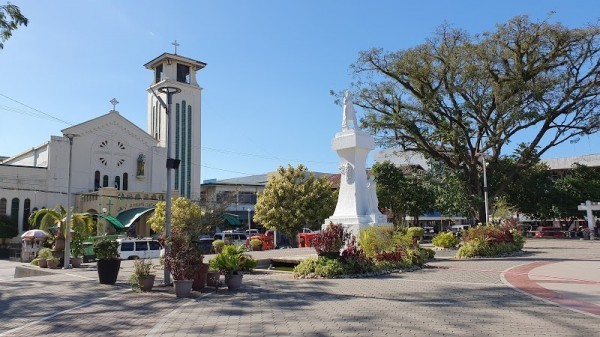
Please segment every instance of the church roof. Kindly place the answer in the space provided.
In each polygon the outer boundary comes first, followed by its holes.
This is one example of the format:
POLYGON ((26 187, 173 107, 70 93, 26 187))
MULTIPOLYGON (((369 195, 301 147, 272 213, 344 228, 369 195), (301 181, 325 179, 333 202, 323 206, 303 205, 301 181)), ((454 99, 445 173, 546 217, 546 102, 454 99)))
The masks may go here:
POLYGON ((96 126, 104 121, 117 120, 117 124, 122 126, 131 131, 141 140, 154 147, 159 142, 145 131, 129 120, 121 115, 116 110, 112 110, 108 113, 62 130, 60 131, 64 134, 69 134, 69 133, 81 135, 87 133, 96 133, 96 126))
POLYGON ((144 65, 145 68, 150 69, 154 69, 157 65, 161 63, 165 60, 169 60, 171 59, 183 63, 187 64, 191 66, 196 70, 199 70, 203 68, 207 65, 206 63, 189 58, 185 57, 175 54, 167 53, 163 53, 163 54, 150 61, 144 65))

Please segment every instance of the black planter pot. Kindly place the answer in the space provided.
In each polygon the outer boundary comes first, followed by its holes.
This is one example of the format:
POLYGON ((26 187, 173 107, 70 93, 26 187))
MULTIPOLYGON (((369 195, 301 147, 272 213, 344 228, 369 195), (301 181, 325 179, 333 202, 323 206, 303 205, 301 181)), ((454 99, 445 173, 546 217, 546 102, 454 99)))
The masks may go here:
POLYGON ((99 278, 99 284, 109 284, 111 285, 116 283, 117 277, 119 272, 121 260, 119 259, 110 259, 106 260, 97 260, 97 270, 99 278))

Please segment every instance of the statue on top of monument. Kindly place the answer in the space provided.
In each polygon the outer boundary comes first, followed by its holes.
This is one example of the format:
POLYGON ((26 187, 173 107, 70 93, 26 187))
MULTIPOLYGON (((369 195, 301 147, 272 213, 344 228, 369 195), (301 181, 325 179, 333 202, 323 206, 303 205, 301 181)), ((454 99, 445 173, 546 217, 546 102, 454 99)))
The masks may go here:
POLYGON ((342 130, 358 129, 356 117, 356 113, 353 106, 352 97, 351 93, 346 89, 343 101, 343 113, 342 130))

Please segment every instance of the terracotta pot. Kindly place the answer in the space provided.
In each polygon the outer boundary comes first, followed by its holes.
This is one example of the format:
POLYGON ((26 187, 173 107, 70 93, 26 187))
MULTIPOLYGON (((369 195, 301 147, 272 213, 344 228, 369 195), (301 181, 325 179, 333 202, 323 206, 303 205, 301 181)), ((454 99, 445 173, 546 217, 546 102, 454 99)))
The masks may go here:
POLYGON ((97 260, 97 270, 99 278, 99 282, 102 284, 115 284, 117 279, 120 267, 121 259, 109 259, 105 260, 97 260))
POLYGON ((75 258, 71 258, 71 264, 73 268, 80 268, 83 260, 83 258, 79 257, 73 257, 75 258))
POLYGON ((146 277, 142 277, 138 278, 138 283, 141 291, 151 291, 153 287, 155 279, 155 275, 150 275, 146 277))
POLYGON ((194 280, 173 280, 176 297, 186 297, 190 296, 192 289, 192 287, 194 280))
POLYGON ((220 272, 216 271, 211 271, 207 272, 207 283, 206 281, 207 286, 216 287, 217 287, 220 279, 220 272))
POLYGON ((48 268, 47 260, 45 258, 41 258, 39 259, 38 260, 38 264, 40 268, 48 268))
POLYGON ((209 267, 209 265, 203 263, 198 266, 195 271, 194 276, 194 281, 192 287, 193 290, 198 291, 204 289, 207 283, 207 275, 209 267))
POLYGON ((47 264, 48 268, 53 269, 57 269, 59 264, 59 261, 55 259, 50 259, 52 260, 47 260, 47 264))
POLYGON ((242 283, 243 274, 239 273, 240 274, 226 274, 225 277, 225 282, 229 290, 237 290, 241 287, 242 283))

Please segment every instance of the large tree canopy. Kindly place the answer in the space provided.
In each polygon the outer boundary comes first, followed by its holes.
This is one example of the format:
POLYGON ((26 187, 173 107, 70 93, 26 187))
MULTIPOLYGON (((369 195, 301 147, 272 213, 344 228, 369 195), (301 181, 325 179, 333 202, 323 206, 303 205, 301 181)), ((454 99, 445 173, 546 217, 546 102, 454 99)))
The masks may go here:
MULTIPOLYGON (((600 26, 594 25, 585 28, 571 29, 547 22, 531 22, 525 15, 498 25, 495 31, 475 36, 446 25, 439 28, 433 38, 411 49, 389 52, 377 49, 362 52, 358 60, 352 67, 357 79, 353 86, 355 104, 367 110, 361 123, 376 135, 381 145, 422 153, 428 158, 442 163, 466 179, 466 194, 481 199, 482 185, 480 153, 488 153, 488 172, 493 174, 511 142, 520 137, 525 140, 517 154, 514 170, 509 172, 504 184, 496 186, 495 193, 502 193, 512 176, 534 164, 540 156, 553 147, 597 131, 600 125, 599 99, 600 85, 599 38, 600 26)), ((472 211, 481 218, 483 204, 481 200, 472 211)))
POLYGON ((11 37, 14 30, 18 28, 18 26, 23 25, 27 26, 29 20, 24 16, 22 15, 18 6, 14 5, 9 2, 5 5, 0 5, 0 49, 3 49, 4 45, 3 43, 11 37))
POLYGON ((264 190, 258 197, 254 218, 255 221, 261 223, 264 227, 276 230, 292 237, 305 226, 316 226, 322 224, 327 217, 332 215, 335 209, 336 199, 336 193, 332 188, 331 182, 325 177, 316 178, 304 165, 293 167, 289 164, 287 168, 279 167, 276 175, 270 178, 264 190))

